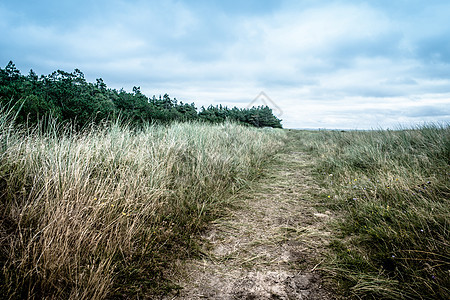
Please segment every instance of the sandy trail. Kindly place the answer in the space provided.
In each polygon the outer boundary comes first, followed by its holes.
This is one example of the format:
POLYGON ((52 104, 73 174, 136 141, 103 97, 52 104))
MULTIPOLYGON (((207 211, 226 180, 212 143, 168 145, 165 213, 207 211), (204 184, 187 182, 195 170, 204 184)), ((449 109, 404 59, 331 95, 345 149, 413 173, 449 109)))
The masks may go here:
POLYGON ((311 171, 314 161, 311 157, 295 148, 292 144, 280 154, 265 168, 264 175, 252 184, 251 188, 239 193, 237 206, 231 209, 227 217, 216 221, 203 236, 203 258, 184 262, 174 281, 184 288, 176 294, 168 295, 163 299, 336 299, 325 286, 316 269, 323 259, 323 254, 331 233, 326 228, 328 223, 333 216, 329 211, 319 211, 318 194, 320 188, 311 176, 311 171))

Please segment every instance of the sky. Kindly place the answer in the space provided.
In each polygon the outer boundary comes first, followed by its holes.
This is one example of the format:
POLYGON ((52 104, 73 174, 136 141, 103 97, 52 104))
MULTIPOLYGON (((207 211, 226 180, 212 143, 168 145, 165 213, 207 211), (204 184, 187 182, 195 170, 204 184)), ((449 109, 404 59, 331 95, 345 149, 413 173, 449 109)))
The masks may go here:
POLYGON ((38 74, 49 74, 58 69, 70 72, 78 67, 89 82, 101 77, 110 88, 130 90, 138 85, 146 96, 166 94, 188 103, 194 102, 198 107, 219 104, 244 108, 250 105, 269 104, 282 121, 284 128, 376 129, 413 127, 425 123, 450 123, 450 0, 346 0, 336 1, 314 0, 239 0, 220 1, 210 0, 155 1, 131 0, 40 0, 0 0, 0 67, 4 68, 11 59, 24 75, 32 69, 38 74), (267 97, 257 98, 262 91, 267 97))

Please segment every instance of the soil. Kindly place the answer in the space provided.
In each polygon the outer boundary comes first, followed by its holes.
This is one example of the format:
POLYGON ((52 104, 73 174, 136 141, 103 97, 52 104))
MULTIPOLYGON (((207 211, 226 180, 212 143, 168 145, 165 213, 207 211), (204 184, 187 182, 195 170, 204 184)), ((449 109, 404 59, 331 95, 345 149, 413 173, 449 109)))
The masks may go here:
POLYGON ((237 195, 237 204, 231 208, 226 217, 215 221, 202 237, 203 257, 186 261, 180 262, 179 273, 173 275, 173 281, 183 288, 178 291, 166 296, 162 299, 307 299, 337 299, 332 289, 320 275, 320 264, 325 260, 326 248, 330 238, 329 223, 335 216, 329 211, 325 210, 319 201, 321 192, 311 173, 314 165, 314 159, 291 143, 286 150, 278 154, 266 167, 261 177, 237 195))

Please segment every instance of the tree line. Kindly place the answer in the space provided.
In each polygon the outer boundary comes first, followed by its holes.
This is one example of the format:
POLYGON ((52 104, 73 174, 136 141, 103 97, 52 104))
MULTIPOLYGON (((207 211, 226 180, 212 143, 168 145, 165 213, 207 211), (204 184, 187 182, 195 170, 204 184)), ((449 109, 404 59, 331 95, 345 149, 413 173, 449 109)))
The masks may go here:
POLYGON ((4 69, 0 67, 0 104, 4 107, 9 107, 16 111, 18 122, 36 123, 43 118, 50 116, 58 121, 69 121, 78 126, 94 123, 99 123, 107 119, 120 117, 133 124, 140 125, 148 122, 161 123, 192 121, 219 123, 229 120, 251 126, 281 128, 281 120, 276 117, 268 106, 261 106, 249 108, 230 108, 221 105, 197 108, 194 103, 184 103, 175 98, 171 99, 169 95, 148 97, 141 92, 139 87, 134 87, 131 93, 122 89, 118 90, 107 87, 102 79, 96 79, 95 83, 87 82, 82 72, 77 69, 70 73, 58 70, 48 75, 39 76, 32 70, 26 75, 22 75, 11 60, 4 69))

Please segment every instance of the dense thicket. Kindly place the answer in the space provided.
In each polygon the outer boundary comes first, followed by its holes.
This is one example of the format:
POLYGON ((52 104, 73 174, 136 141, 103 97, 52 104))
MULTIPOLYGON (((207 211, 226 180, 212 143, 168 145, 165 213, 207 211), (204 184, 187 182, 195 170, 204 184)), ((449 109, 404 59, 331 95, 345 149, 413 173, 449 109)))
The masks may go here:
POLYGON ((134 124, 139 124, 149 122, 168 123, 174 121, 202 121, 214 123, 219 123, 229 120, 257 127, 268 127, 281 128, 281 120, 274 116, 271 109, 266 106, 253 107, 246 109, 217 106, 202 107, 199 112, 193 103, 178 102, 176 98, 172 99, 167 95, 150 98, 142 94, 139 87, 134 87, 132 92, 108 88, 101 78, 92 83, 87 82, 82 72, 76 68, 72 73, 59 70, 47 76, 42 75, 39 77, 32 69, 25 77, 15 66, 11 60, 4 69, 0 68, 0 104, 12 106, 18 113, 17 121, 22 122, 35 123, 43 117, 50 115, 58 121, 70 121, 80 126, 93 122, 97 123, 107 118, 115 118, 120 116, 134 124))

